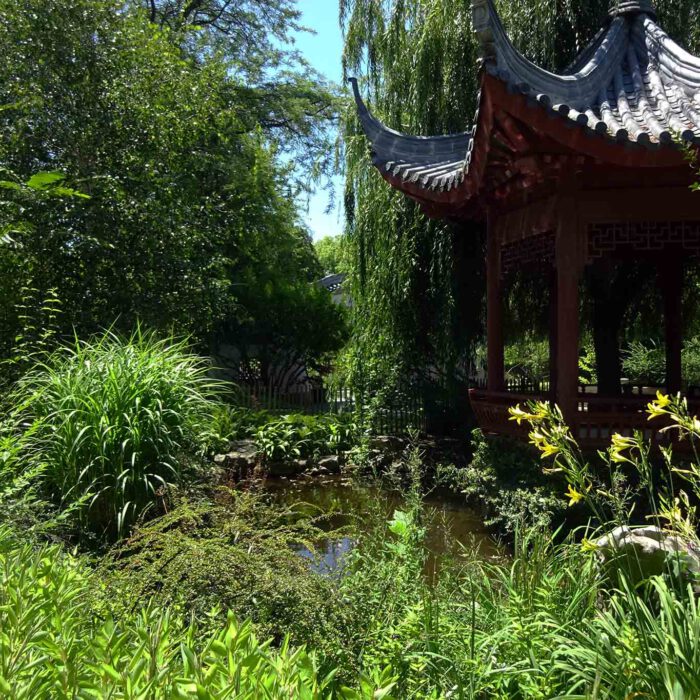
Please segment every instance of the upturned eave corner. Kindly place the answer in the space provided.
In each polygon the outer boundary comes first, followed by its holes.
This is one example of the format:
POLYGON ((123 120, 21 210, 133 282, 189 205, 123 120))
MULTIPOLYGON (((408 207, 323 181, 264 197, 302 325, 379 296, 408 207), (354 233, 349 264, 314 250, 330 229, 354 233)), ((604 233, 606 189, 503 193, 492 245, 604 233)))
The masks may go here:
POLYGON ((492 14, 494 10, 491 0, 472 0, 471 6, 472 18, 472 27, 480 47, 480 57, 479 62, 481 66, 493 62, 497 59, 497 55, 496 42, 493 29, 493 19, 492 14))

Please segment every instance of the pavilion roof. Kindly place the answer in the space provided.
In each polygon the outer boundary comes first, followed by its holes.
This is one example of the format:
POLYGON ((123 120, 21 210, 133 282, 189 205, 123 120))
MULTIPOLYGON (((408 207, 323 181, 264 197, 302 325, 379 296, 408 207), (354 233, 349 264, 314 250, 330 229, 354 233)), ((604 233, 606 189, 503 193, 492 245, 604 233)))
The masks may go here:
MULTIPOLYGON (((651 0, 613 0, 608 20, 592 41, 564 73, 555 74, 537 66, 516 50, 506 33, 492 0, 472 0, 473 25, 481 46, 482 60, 482 83, 489 78, 506 88, 502 92, 525 103, 534 117, 537 111, 545 113, 553 127, 562 122, 575 137, 567 136, 568 141, 580 145, 586 143, 581 137, 606 142, 615 149, 658 151, 678 150, 677 140, 700 144, 700 59, 689 54, 670 38, 657 23, 651 0)), ((360 121, 371 146, 373 162, 392 184, 419 199, 430 201, 458 189, 474 190, 467 181, 474 176, 473 155, 481 139, 488 139, 490 124, 485 124, 483 93, 477 120, 470 132, 450 136, 420 137, 403 135, 386 127, 371 114, 362 100, 357 81, 352 80, 360 121)), ((648 154, 644 164, 655 165, 654 155, 648 154)))

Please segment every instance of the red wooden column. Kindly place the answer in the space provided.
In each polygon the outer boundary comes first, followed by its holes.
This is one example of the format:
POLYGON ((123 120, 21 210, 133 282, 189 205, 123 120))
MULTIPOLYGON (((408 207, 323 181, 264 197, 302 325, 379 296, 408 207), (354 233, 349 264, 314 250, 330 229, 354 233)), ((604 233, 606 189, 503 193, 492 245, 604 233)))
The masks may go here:
POLYGON ((551 331, 556 333, 556 390, 557 402, 569 426, 574 427, 576 423, 578 410, 579 319, 579 284, 582 268, 582 259, 577 204, 574 196, 564 196, 560 201, 556 242, 556 328, 551 331))
POLYGON ((558 295, 557 291, 558 281, 556 267, 551 273, 548 280, 549 286, 549 323, 550 327, 549 342, 549 376, 550 382, 549 395, 552 401, 557 401, 557 383, 558 377, 557 352, 558 334, 557 330, 558 326, 558 295))
POLYGON ((671 254, 662 261, 659 268, 660 286, 663 294, 664 306, 666 365, 666 390, 670 393, 679 393, 682 388, 682 303, 683 281, 683 265, 680 254, 671 254))
POLYGON ((497 228, 497 216, 494 210, 490 209, 488 213, 487 224, 487 352, 488 374, 488 390, 492 392, 500 392, 505 390, 504 369, 503 313, 502 296, 501 261, 501 248, 497 228))

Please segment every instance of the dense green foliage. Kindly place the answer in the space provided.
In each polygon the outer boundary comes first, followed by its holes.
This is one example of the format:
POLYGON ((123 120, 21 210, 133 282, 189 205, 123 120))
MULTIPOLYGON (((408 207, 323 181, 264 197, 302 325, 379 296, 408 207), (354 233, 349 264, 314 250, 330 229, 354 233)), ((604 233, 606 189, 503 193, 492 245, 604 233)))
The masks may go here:
POLYGON ((289 634, 295 644, 308 644, 326 654, 341 654, 345 642, 338 637, 345 623, 343 606, 334 601, 335 584, 331 579, 310 570, 307 561, 294 550, 304 544, 311 550, 324 533, 320 528, 324 521, 307 516, 300 510, 275 508, 255 493, 219 492, 215 499, 181 503, 165 516, 140 527, 133 536, 114 549, 102 564, 102 575, 106 583, 102 604, 118 616, 153 597, 162 605, 188 616, 192 615, 203 625, 218 627, 228 610, 233 610, 240 619, 251 619, 262 636, 274 638, 279 643, 289 634))
POLYGON ((89 342, 79 342, 59 350, 22 376, 9 398, 14 407, 12 417, 24 468, 41 470, 41 490, 62 509, 76 509, 81 528, 110 539, 125 534, 136 520, 165 500, 171 485, 179 483, 201 453, 212 412, 212 399, 218 386, 208 378, 206 362, 187 352, 186 345, 138 331, 125 342, 110 332, 89 342))
POLYGON ((278 152, 290 157, 295 189, 308 190, 319 175, 328 178, 335 170, 335 158, 333 144, 339 101, 337 88, 327 83, 324 77, 312 69, 295 48, 295 35, 305 30, 301 23, 301 12, 294 0, 174 0, 130 0, 130 5, 143 7, 151 21, 161 27, 170 29, 184 48, 200 56, 208 52, 224 52, 237 79, 231 86, 244 130, 253 131, 260 127, 278 152))
MULTIPOLYGON (((645 382, 654 385, 663 385, 666 377, 666 366, 665 349, 662 345, 651 342, 644 343, 637 341, 631 343, 625 352, 622 366, 624 375, 634 382, 645 382)), ((691 337, 684 345, 682 351, 682 375, 685 381, 692 385, 700 385, 700 339, 691 337)))
POLYGON ((502 533, 512 536, 516 531, 541 530, 561 524, 564 507, 558 492, 561 481, 542 474, 540 461, 531 448, 511 439, 497 436, 486 436, 479 430, 474 430, 471 443, 473 454, 470 464, 465 468, 443 467, 439 475, 441 481, 464 495, 468 501, 481 508, 488 524, 502 533))
POLYGON ((319 261, 325 274, 347 273, 350 268, 350 264, 345 238, 341 236, 328 236, 316 241, 314 245, 319 261))
MULTIPOLYGON (((615 437, 607 455, 607 470, 594 469, 581 455, 556 410, 542 403, 514 413, 515 419, 533 421, 533 441, 568 481, 570 500, 585 502, 594 520, 582 537, 554 544, 549 529, 518 529, 511 559, 486 563, 475 551, 430 563, 426 543, 426 511, 421 496, 422 463, 415 449, 405 463, 410 482, 406 509, 355 534, 357 542, 338 578, 315 574, 292 549, 303 544, 313 551, 315 539, 338 534, 320 532, 323 519, 269 505, 256 494, 220 492, 215 500, 182 501, 173 511, 142 527, 105 558, 94 573, 56 547, 34 549, 5 528, 0 535, 0 681, 8 697, 68 697, 78 687, 150 692, 152 697, 230 697, 283 697, 502 698, 603 697, 622 700, 638 692, 654 698, 692 698, 698 694, 699 613, 692 578, 673 556, 651 577, 640 580, 634 557, 611 569, 602 567, 591 539, 647 509, 654 521, 690 545, 697 545, 695 513, 683 489, 696 496, 700 478, 697 466, 654 474, 643 439, 615 437), (316 654, 311 658, 281 641, 288 632, 294 643, 307 642, 316 654), (274 637, 274 647, 256 643, 253 631, 274 637), (225 631, 219 631, 227 608, 234 610, 225 631), (252 618, 253 624, 236 625, 234 614, 252 618)), ((687 439, 700 440, 697 424, 680 401, 661 396, 650 408, 651 417, 668 416, 687 439)), ((367 517, 377 516, 370 504, 367 517)))
POLYGON ((269 461, 282 461, 295 458, 306 458, 337 454, 350 450, 359 438, 359 431, 354 417, 334 415, 321 416, 287 415, 271 421, 258 429, 255 438, 262 455, 269 461))
MULTIPOLYGON (((0 50, 4 58, 0 72, 0 180, 0 269, 3 273, 0 307, 0 356, 9 357, 13 340, 21 331, 25 289, 36 289, 39 302, 53 293, 63 306, 58 331, 70 337, 74 327, 82 337, 112 325, 129 333, 138 319, 151 327, 193 334, 204 345, 224 339, 261 346, 305 338, 302 355, 321 353, 342 343, 342 320, 326 298, 310 284, 321 272, 297 209, 298 188, 284 152, 294 149, 301 159, 329 150, 328 133, 335 111, 333 95, 300 64, 270 76, 260 62, 268 49, 275 55, 269 70, 283 59, 272 35, 250 55, 218 42, 212 33, 189 22, 171 28, 168 22, 153 23, 144 7, 114 0, 0 2, 0 50), (24 186, 34 177, 64 178, 58 192, 24 186), (301 319, 307 323, 295 337, 288 328, 301 319), (254 86, 245 82, 252 72, 259 76, 254 86), (307 352, 316 339, 323 347, 307 352)), ((264 33, 258 17, 243 8, 231 21, 238 31, 264 33)), ((289 9, 278 14, 275 30, 281 39, 294 30, 297 14, 289 9)))
MULTIPOLYGON (((0 530, 0 693, 11 700, 62 699, 77 697, 147 697, 155 700, 247 698, 319 698, 331 696, 332 678, 320 676, 313 658, 284 644, 277 650, 258 642, 249 624, 238 625, 232 617, 214 633, 200 631, 195 622, 183 626, 175 614, 146 607, 117 621, 99 619, 90 608, 90 596, 96 582, 85 566, 54 546, 38 548, 14 543, 5 530, 0 530)), ((361 695, 348 691, 343 698, 370 698, 373 687, 361 695)))
POLYGON ((262 458, 268 462, 285 461, 301 458, 309 458, 339 454, 350 450, 360 439, 360 429, 353 414, 324 414, 316 415, 296 414, 278 415, 262 410, 257 411, 229 406, 218 406, 215 411, 213 428, 212 432, 218 440, 224 443, 231 440, 252 439, 262 458))
MULTIPOLYGON (((428 220, 409 199, 391 189, 371 165, 365 139, 351 110, 345 121, 347 233, 354 263, 352 293, 357 312, 354 339, 354 376, 358 387, 378 391, 396 387, 408 374, 425 376, 448 387, 468 370, 475 344, 482 336, 484 232, 475 225, 451 225, 428 220)), ((341 0, 341 17, 345 31, 345 72, 359 78, 373 110, 389 127, 408 133, 427 135, 463 132, 470 127, 478 93, 477 46, 471 28, 471 3, 467 0, 412 0, 405 2, 376 2, 372 0, 341 0)), ((562 70, 593 37, 606 17, 609 0, 524 0, 517 3, 495 2, 517 47, 538 64, 553 70, 562 70)), ((694 0, 658 0, 660 23, 687 48, 696 48, 700 42, 698 6, 694 0)), ((517 329, 516 336, 543 328, 542 281, 532 286, 516 285, 510 321, 517 329)), ((638 293, 641 288, 638 280, 630 288, 638 293)))

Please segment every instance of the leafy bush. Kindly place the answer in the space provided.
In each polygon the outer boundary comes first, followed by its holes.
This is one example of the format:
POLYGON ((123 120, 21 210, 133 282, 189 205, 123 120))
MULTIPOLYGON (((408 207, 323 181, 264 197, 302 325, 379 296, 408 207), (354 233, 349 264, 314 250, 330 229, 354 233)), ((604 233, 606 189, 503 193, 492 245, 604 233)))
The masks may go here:
POLYGON ((464 469, 445 464, 439 468, 438 477, 441 483, 464 494, 468 502, 480 508, 485 517, 485 523, 503 533, 512 535, 516 529, 531 528, 541 529, 562 518, 564 508, 557 492, 557 480, 543 475, 540 462, 534 452, 520 443, 505 437, 486 436, 478 429, 472 432, 473 455, 470 464, 464 469))
POLYGON ((696 337, 690 339, 685 342, 682 352, 682 373, 685 380, 691 385, 700 386, 700 338, 696 337))
POLYGON ((507 345, 505 349, 505 364, 509 379, 521 378, 531 381, 540 381, 549 377, 549 345, 547 340, 540 340, 530 337, 526 337, 518 342, 507 345))
POLYGON ((313 571, 308 560, 295 552, 301 545, 314 552, 315 543, 328 535, 319 529, 317 521, 299 511, 275 508, 253 492, 221 492, 218 503, 207 501, 184 501, 167 514, 138 528, 133 535, 110 553, 100 568, 106 588, 103 603, 117 618, 146 600, 156 598, 159 604, 217 627, 226 611, 231 609, 239 619, 251 619, 261 636, 272 637, 279 643, 289 634, 294 644, 309 644, 326 655, 341 658, 346 648, 344 607, 336 595, 334 581, 313 571), (220 610, 219 616, 210 616, 211 610, 220 610))
POLYGON ((262 454, 269 461, 281 461, 298 458, 316 457, 326 454, 337 454, 351 449, 358 440, 359 430, 353 416, 331 414, 314 416, 308 415, 294 414, 280 417, 272 420, 257 430, 255 439, 262 454))
POLYGON ((315 658, 285 642, 277 649, 258 641, 249 623, 239 625, 231 614, 225 624, 212 634, 203 634, 196 624, 182 625, 173 614, 146 607, 117 621, 96 619, 88 605, 94 581, 83 565, 54 546, 33 550, 29 545, 17 546, 5 530, 0 532, 0 695, 11 700, 33 700, 37 698, 108 697, 150 698, 156 700, 234 698, 242 700, 341 697, 350 700, 388 697, 392 681, 387 673, 379 674, 383 689, 365 677, 359 685, 359 691, 338 688, 332 674, 321 676, 315 658))
POLYGON ((361 430, 351 414, 330 414, 316 415, 294 414, 278 416, 267 411, 224 405, 215 408, 211 431, 217 443, 222 445, 229 441, 250 438, 254 440, 262 456, 268 461, 282 461, 300 458, 316 457, 329 454, 338 454, 349 450, 357 443, 361 430))
POLYGON ((623 353, 623 362, 622 366, 624 375, 636 383, 649 383, 655 385, 662 385, 665 380, 665 350, 652 342, 645 344, 634 340, 623 353))
POLYGON ((16 434, 10 423, 0 420, 0 528, 4 525, 22 532, 26 540, 58 530, 64 518, 57 515, 53 506, 42 497, 39 486, 44 470, 42 465, 27 468, 25 463, 26 437, 16 434))
POLYGON ((48 494, 62 509, 76 507, 81 527, 103 537, 114 538, 126 534, 134 522, 166 497, 170 485, 182 482, 200 447, 201 437, 211 417, 212 404, 209 398, 217 387, 207 378, 207 364, 187 352, 186 344, 170 339, 158 340, 154 335, 138 330, 131 338, 123 339, 109 332, 90 342, 79 342, 61 349, 26 374, 19 382, 12 398, 16 405, 15 419, 23 434, 24 458, 32 468, 42 467, 42 480, 48 494))
POLYGON ((223 403, 216 406, 213 412, 211 428, 211 432, 219 442, 226 442, 234 440, 240 440, 254 437, 259 429, 272 420, 274 416, 265 410, 255 410, 223 403))
MULTIPOLYGON (((623 372, 632 381, 638 383, 648 383, 654 385, 664 385, 666 373, 665 350, 663 346, 650 341, 644 343, 634 340, 624 352, 623 361, 623 372)), ((700 338, 691 338, 684 343, 682 354, 682 374, 685 381, 692 385, 700 385, 700 338)))

